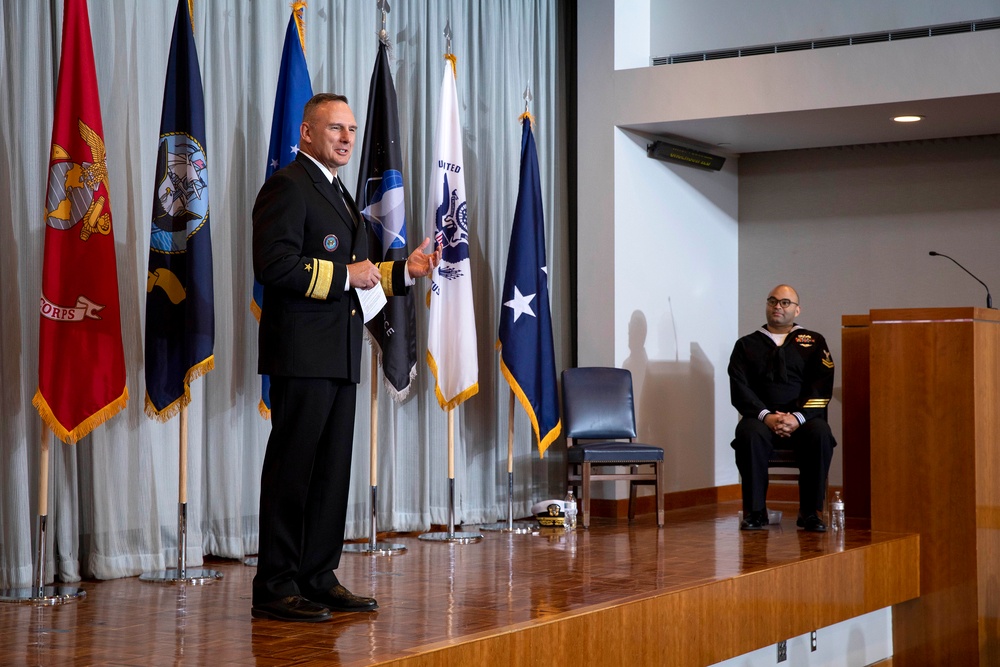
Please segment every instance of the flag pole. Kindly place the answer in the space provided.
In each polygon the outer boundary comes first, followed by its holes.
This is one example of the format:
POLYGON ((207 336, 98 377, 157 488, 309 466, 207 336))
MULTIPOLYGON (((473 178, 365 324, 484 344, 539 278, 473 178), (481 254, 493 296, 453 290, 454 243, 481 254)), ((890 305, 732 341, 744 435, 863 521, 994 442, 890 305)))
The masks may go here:
POLYGON ((41 429, 40 444, 38 491, 38 515, 36 519, 36 537, 37 541, 32 583, 32 587, 0 590, 0 603, 20 603, 50 606, 81 600, 86 597, 86 591, 76 587, 44 586, 47 539, 49 460, 51 432, 43 420, 41 429))
MULTIPOLYGON (((481 533, 455 532, 455 409, 467 397, 451 397, 450 401, 442 399, 442 394, 438 391, 438 400, 442 407, 448 414, 448 533, 425 533, 417 537, 422 540, 467 544, 484 539, 481 533)), ((445 82, 448 82, 447 67, 451 67, 453 77, 455 73, 455 56, 451 51, 451 20, 444 23, 445 53, 444 59, 450 64, 445 66, 445 82)), ((434 241, 442 243, 438 236, 444 237, 439 221, 434 241)), ((428 361, 433 360, 433 344, 428 340, 428 361)), ((465 198, 464 175, 457 180, 462 183, 461 198, 465 198)), ((452 95, 449 102, 457 107, 457 97, 452 95)), ((442 263, 449 261, 442 249, 442 263)), ((480 390, 477 383, 469 396, 480 390)), ((447 86, 442 83, 442 94, 446 95, 447 86)), ((458 146, 459 161, 461 161, 461 142, 458 146)), ((448 145, 453 137, 449 137, 444 143, 448 145)), ((452 93, 454 93, 454 78, 452 78, 452 93)), ((454 125, 449 129, 456 130, 458 125, 454 125)), ((448 182, 446 177, 444 183, 446 190, 448 182)), ((433 334, 429 333, 427 339, 433 338, 433 334)), ((443 102, 441 106, 446 106, 448 102, 443 102)), ((457 196, 458 190, 451 192, 457 196)), ((440 380, 435 370, 435 377, 440 380)), ((442 135, 440 127, 438 134, 442 135)), ((431 290, 435 289, 432 283, 431 290)))
POLYGON ((448 464, 449 496, 448 531, 449 538, 454 538, 455 513, 454 492, 455 481, 454 460, 454 408, 448 410, 447 415, 447 442, 448 464))
POLYGON ((485 531, 503 532, 517 534, 527 534, 532 533, 535 527, 535 521, 520 521, 515 523, 513 517, 514 512, 513 505, 513 466, 514 456, 513 452, 514 432, 515 394, 512 388, 509 393, 508 420, 507 445, 507 468, 508 516, 507 521, 480 525, 479 529, 485 531))
POLYGON ((36 595, 40 597, 44 595, 44 573, 46 554, 47 538, 48 499, 49 461, 50 443, 49 430, 43 425, 41 432, 39 464, 37 533, 38 539, 36 550, 36 558, 33 581, 36 595))
MULTIPOLYGON (((170 154, 172 141, 180 137, 198 151, 190 158, 199 166, 184 175, 197 188, 198 198, 183 199, 183 209, 166 208, 158 195, 154 199, 148 271, 151 275, 172 274, 180 285, 180 299, 176 301, 151 288, 146 291, 146 413, 165 422, 179 411, 177 568, 140 574, 140 581, 170 583, 209 584, 223 577, 215 570, 186 567, 189 406, 191 401, 190 382, 214 368, 214 294, 212 286, 211 241, 208 218, 208 183, 200 173, 208 168, 204 145, 203 90, 194 38, 192 3, 178 0, 169 51, 159 146, 160 155, 170 154), (168 253, 155 239, 159 232, 165 232, 161 218, 175 220, 182 214, 201 219, 200 232, 189 233, 184 244, 168 253), (183 341, 162 334, 172 329, 163 325, 175 318, 183 318, 188 324, 183 341), (150 349, 178 351, 187 369, 174 362, 171 354, 150 353, 150 349), (172 81, 185 94, 174 94, 172 81), (202 249, 203 255, 192 253, 196 246, 202 249), (152 382, 151 378, 160 378, 162 385, 152 382)), ((157 161, 157 181, 176 177, 161 159, 157 161)))
POLYGON ((188 452, 188 407, 185 403, 180 409, 179 426, 178 524, 177 522, 178 549, 177 567, 159 571, 141 573, 139 580, 156 583, 184 583, 196 585, 209 584, 223 578, 223 574, 217 570, 198 568, 187 568, 186 561, 187 539, 187 496, 188 476, 187 472, 188 452))
MULTIPOLYGON (((349 553, 358 553, 372 555, 392 555, 406 550, 405 545, 394 543, 377 543, 377 532, 378 436, 378 360, 383 351, 378 349, 374 337, 368 336, 371 343, 371 356, 370 425, 370 516, 369 539, 367 544, 345 544, 342 551, 349 553)), ((380 42, 387 46, 386 20, 389 7, 386 0, 377 0, 377 8, 381 13, 381 29, 378 34, 380 42)), ((368 130, 366 128, 365 144, 364 148, 367 153, 368 130)), ((362 182, 367 175, 363 173, 358 178, 362 182)), ((371 114, 371 107, 369 107, 369 117, 371 114)), ((373 73, 373 88, 375 75, 373 73)))
MULTIPOLYGON (((508 450, 507 454, 508 492, 508 516, 506 524, 502 523, 490 524, 481 526, 481 530, 490 530, 515 533, 532 533, 536 525, 534 521, 521 521, 516 528, 513 518, 513 443, 515 394, 513 384, 511 384, 510 389, 508 415, 508 450)), ((529 106, 532 97, 529 84, 525 89, 523 96, 525 103, 524 111, 519 118, 520 122, 526 117, 530 119, 529 106)), ((503 372, 507 372, 501 354, 501 364, 503 372)), ((501 340, 498 344, 498 349, 502 349, 503 334, 501 334, 501 340)), ((520 199, 520 184, 519 186, 519 201, 520 199)), ((515 211, 515 225, 517 215, 515 211)), ((505 277, 505 291, 507 286, 505 277)))
POLYGON ((369 543, 370 549, 374 550, 376 546, 377 506, 378 466, 378 389, 377 374, 378 368, 377 355, 373 349, 371 358, 370 391, 370 475, 371 497, 370 530, 369 543))
POLYGON ((406 546, 398 543, 377 542, 377 497, 378 477, 377 473, 378 449, 378 356, 373 345, 371 362, 370 419, 370 516, 369 539, 367 544, 355 543, 343 545, 343 553, 357 553, 371 555, 392 555, 406 551, 406 546))
POLYGON ((418 539, 430 541, 464 544, 480 542, 484 535, 474 532, 455 532, 455 476, 454 453, 454 407, 448 407, 447 412, 448 426, 447 443, 449 495, 448 518, 447 532, 430 532, 419 535, 418 539))

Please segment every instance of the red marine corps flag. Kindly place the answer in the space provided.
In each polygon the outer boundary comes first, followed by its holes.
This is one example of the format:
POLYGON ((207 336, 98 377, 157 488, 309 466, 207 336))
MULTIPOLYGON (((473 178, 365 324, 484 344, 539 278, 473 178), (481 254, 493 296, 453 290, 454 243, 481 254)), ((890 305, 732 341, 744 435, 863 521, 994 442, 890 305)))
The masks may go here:
POLYGON ((33 402, 45 423, 63 442, 74 443, 122 409, 128 399, 120 319, 117 273, 104 140, 87 5, 85 0, 65 0, 61 63, 56 96, 44 217, 45 235, 39 337, 39 384, 33 402))

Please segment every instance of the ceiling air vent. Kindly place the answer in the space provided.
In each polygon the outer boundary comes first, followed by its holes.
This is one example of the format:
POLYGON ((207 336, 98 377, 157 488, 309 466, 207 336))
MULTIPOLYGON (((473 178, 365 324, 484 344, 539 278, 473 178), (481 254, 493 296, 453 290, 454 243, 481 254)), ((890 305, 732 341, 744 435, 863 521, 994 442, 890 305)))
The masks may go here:
POLYGON ((897 41, 919 38, 991 30, 1000 28, 1000 16, 982 20, 874 33, 867 33, 810 40, 715 50, 653 57, 651 61, 653 66, 698 62, 818 49, 897 41))

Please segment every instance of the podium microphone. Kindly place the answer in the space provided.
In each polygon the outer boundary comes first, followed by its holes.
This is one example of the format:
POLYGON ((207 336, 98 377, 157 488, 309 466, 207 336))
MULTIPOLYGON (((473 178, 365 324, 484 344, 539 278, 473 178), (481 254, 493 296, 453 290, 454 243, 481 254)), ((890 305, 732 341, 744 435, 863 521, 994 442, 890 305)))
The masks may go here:
POLYGON ((933 256, 940 256, 949 259, 978 282, 986 288, 987 296, 987 303, 986 301, 987 308, 992 309, 992 298, 988 286, 957 261, 951 257, 931 250, 928 255, 933 256))

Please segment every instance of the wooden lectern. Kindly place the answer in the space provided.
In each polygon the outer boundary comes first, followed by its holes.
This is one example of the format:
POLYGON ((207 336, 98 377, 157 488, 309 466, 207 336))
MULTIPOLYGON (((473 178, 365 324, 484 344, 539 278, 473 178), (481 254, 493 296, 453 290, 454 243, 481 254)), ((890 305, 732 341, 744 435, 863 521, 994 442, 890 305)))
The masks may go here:
MULTIPOLYGON (((920 598, 893 606, 894 667, 917 665, 1000 665, 1000 310, 957 308, 871 310, 868 316, 868 371, 870 375, 870 414, 856 401, 851 408, 846 400, 850 382, 859 382, 857 370, 848 378, 849 369, 863 366, 863 316, 845 316, 844 376, 845 488, 852 489, 848 479, 870 476, 871 530, 920 534, 920 598), (865 471, 863 462, 847 461, 849 422, 854 429, 870 418, 870 468, 865 471)), ((844 490, 848 506, 855 500, 844 490)), ((854 488, 862 489, 866 484, 855 481, 854 488)))

